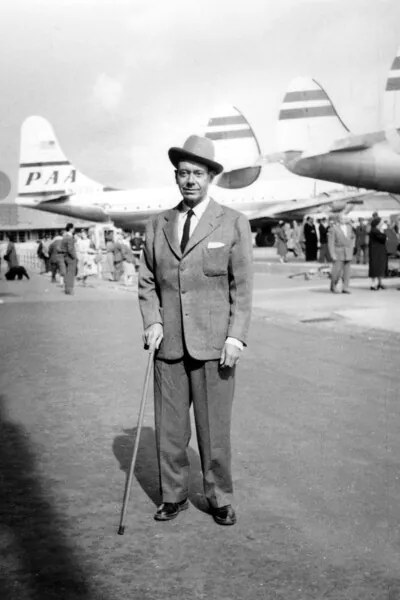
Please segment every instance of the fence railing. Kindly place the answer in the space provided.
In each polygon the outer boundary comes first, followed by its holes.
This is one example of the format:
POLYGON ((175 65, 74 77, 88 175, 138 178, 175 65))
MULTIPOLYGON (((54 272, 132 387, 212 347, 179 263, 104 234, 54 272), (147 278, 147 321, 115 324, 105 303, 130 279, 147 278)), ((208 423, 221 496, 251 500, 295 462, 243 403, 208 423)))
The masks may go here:
POLYGON ((44 270, 44 262, 39 258, 34 250, 18 250, 17 253, 19 264, 25 267, 28 271, 39 273, 44 270))

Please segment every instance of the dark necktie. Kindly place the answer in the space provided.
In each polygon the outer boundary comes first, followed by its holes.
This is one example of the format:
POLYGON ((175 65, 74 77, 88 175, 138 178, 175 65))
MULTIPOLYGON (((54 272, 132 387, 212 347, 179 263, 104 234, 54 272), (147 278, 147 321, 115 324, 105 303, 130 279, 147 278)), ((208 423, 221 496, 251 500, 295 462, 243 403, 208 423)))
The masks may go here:
POLYGON ((181 250, 182 254, 183 253, 188 242, 190 235, 190 224, 192 216, 195 214, 193 210, 191 208, 187 213, 187 214, 183 229, 183 233, 180 246, 181 250))

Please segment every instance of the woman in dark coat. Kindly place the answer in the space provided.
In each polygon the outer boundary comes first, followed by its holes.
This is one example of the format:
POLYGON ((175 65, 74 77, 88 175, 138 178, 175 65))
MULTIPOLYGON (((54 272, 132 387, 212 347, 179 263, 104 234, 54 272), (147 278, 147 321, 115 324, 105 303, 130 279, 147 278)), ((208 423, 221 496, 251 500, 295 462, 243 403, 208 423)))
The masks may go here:
POLYGON ((385 289, 382 283, 382 278, 386 276, 387 272, 388 261, 386 245, 386 234, 383 230, 383 224, 380 218, 376 217, 371 222, 371 227, 369 235, 369 276, 371 279, 371 290, 385 289))
POLYGON ((312 217, 308 217, 304 225, 305 251, 306 261, 317 261, 318 244, 318 240, 317 233, 312 217))

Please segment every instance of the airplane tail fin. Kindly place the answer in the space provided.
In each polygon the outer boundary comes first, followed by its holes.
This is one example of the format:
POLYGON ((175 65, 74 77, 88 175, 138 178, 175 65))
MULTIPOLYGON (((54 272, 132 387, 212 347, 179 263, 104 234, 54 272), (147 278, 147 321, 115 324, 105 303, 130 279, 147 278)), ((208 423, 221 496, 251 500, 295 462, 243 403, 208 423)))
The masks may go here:
POLYGON ((296 78, 291 82, 283 100, 279 116, 277 132, 279 152, 304 152, 309 155, 322 153, 328 150, 334 141, 348 135, 349 131, 339 116, 332 102, 326 92, 315 80, 308 78, 296 78))
POLYGON ((18 192, 17 203, 35 202, 56 199, 80 192, 90 193, 104 189, 102 185, 81 174, 67 159, 58 142, 51 125, 46 119, 38 116, 31 116, 24 121, 21 128, 20 160, 18 180, 18 192))
POLYGON ((260 175, 261 167, 255 164, 260 155, 260 148, 256 137, 249 123, 240 111, 234 107, 227 107, 219 110, 208 122, 205 135, 214 142, 216 154, 216 160, 224 166, 224 172, 216 179, 216 184, 220 187, 231 189, 235 189, 248 186, 255 182, 260 175))
POLYGON ((383 125, 387 139, 392 148, 398 153, 400 153, 400 137, 399 133, 400 123, 400 46, 391 65, 386 84, 383 107, 383 125))

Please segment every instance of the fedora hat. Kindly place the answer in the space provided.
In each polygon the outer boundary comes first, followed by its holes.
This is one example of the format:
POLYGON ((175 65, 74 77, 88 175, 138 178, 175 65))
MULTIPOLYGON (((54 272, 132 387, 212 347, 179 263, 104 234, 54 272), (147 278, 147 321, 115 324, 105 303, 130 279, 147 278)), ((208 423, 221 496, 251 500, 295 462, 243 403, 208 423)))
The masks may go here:
POLYGON ((208 138, 195 135, 191 135, 185 142, 182 148, 176 147, 169 148, 168 155, 170 160, 175 167, 178 168, 179 162, 185 160, 197 162, 206 165, 211 170, 218 174, 223 171, 223 166, 214 160, 215 151, 213 142, 208 138))

